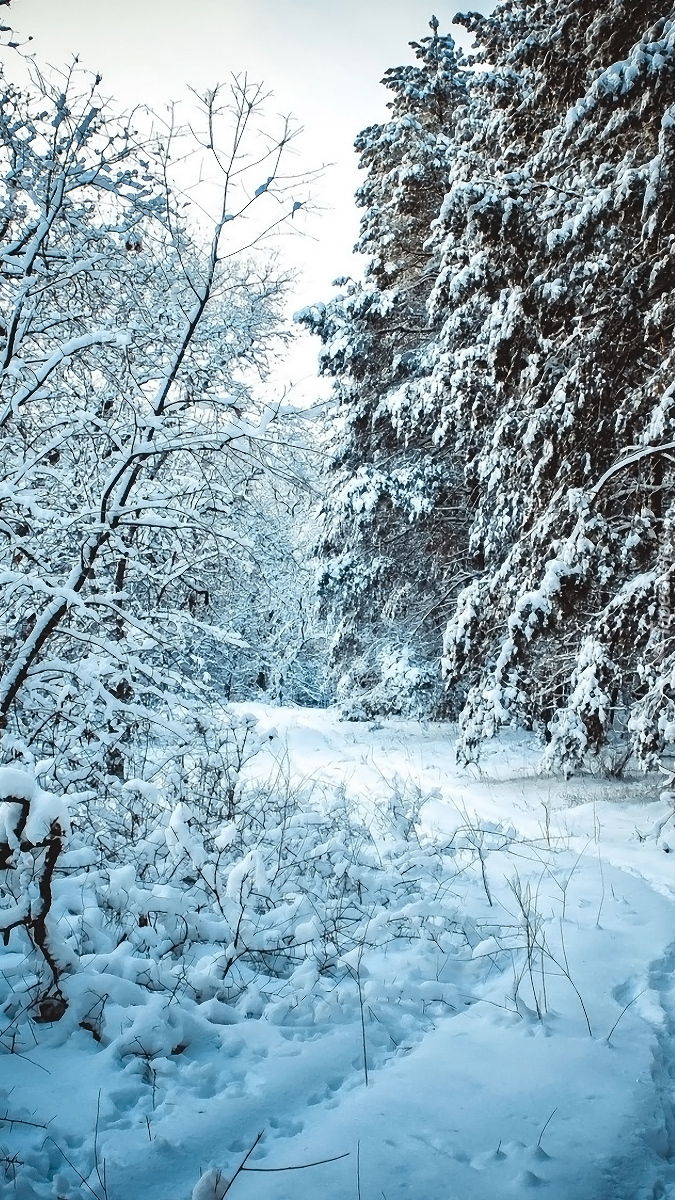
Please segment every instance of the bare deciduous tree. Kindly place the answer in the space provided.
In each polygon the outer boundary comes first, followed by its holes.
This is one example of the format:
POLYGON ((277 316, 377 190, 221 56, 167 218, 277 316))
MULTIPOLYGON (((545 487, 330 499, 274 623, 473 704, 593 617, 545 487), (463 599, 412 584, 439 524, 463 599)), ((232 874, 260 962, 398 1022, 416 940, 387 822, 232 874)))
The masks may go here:
POLYGON ((260 244, 307 203, 306 180, 281 174, 291 133, 288 121, 272 136, 261 121, 264 93, 244 77, 196 98, 196 117, 182 127, 173 108, 164 121, 139 113, 118 119, 99 95, 100 79, 89 79, 76 64, 62 77, 50 80, 32 67, 32 88, 24 92, 7 83, 0 105, 0 324, 2 363, 0 390, 0 724, 4 756, 34 764, 65 787, 96 779, 111 786, 134 772, 154 729, 185 747, 194 721, 209 723, 192 646, 238 638, 228 626, 227 603, 213 604, 226 564, 251 554, 251 539, 236 518, 250 498, 248 482, 278 467, 288 439, 279 406, 256 401, 251 383, 262 375, 286 338, 280 309, 287 280, 260 244))

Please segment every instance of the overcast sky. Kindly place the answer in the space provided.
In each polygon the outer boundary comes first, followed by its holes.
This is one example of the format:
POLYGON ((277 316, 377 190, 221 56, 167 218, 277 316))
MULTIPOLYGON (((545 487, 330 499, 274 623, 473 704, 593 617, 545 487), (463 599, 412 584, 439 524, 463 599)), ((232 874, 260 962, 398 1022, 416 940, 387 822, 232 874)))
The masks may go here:
MULTIPOLYGON (((449 31, 459 0, 269 0, 13 0, 12 25, 23 35, 31 34, 37 59, 60 67, 77 53, 84 65, 103 74, 103 90, 126 106, 142 103, 158 109, 170 100, 185 98, 188 85, 202 89, 227 79, 230 73, 246 71, 273 92, 270 112, 292 113, 305 130, 297 144, 297 167, 306 169, 330 163, 314 190, 323 213, 311 222, 313 240, 293 238, 287 245, 302 273, 293 298, 296 307, 328 295, 333 277, 357 272, 350 253, 358 231, 358 216, 352 198, 359 179, 353 147, 354 136, 365 126, 386 119, 388 92, 378 83, 386 69, 414 58, 407 42, 425 37, 434 6, 443 32, 449 31)), ((486 12, 493 7, 491 0, 473 0, 465 7, 486 12)), ((452 30, 463 38, 463 29, 452 30)))

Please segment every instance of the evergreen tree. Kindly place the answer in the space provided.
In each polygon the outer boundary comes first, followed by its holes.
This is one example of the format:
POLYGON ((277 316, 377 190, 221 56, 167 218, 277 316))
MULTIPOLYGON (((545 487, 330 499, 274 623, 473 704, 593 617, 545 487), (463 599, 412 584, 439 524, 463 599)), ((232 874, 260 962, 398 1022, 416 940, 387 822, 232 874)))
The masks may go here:
POLYGON ((658 6, 613 5, 600 14, 573 0, 542 5, 504 4, 489 21, 469 20, 486 47, 481 59, 495 65, 475 82, 484 125, 473 167, 474 190, 452 180, 444 206, 445 247, 432 309, 445 315, 436 380, 439 399, 439 437, 466 452, 468 480, 475 484, 477 501, 471 533, 477 576, 461 597, 446 635, 447 681, 470 687, 462 718, 467 749, 513 716, 547 732, 549 761, 569 766, 604 746, 612 730, 630 730, 629 744, 647 758, 663 746, 670 719, 663 599, 673 575, 667 548, 673 496, 672 464, 655 450, 674 436, 670 336, 675 316, 672 288, 672 92, 675 30, 658 6), (456 288, 468 257, 487 264, 460 298, 456 288), (605 476, 627 456, 631 464, 605 476), (648 17, 658 21, 639 37, 648 17))
MULTIPOLYGON (((647 763, 675 739, 673 530, 675 514, 673 351, 673 181, 675 20, 663 2, 593 4, 587 0, 504 0, 488 19, 475 14, 460 19, 476 36, 479 54, 459 67, 447 39, 427 39, 422 59, 442 43, 452 56, 446 105, 441 111, 431 88, 400 89, 394 105, 415 103, 415 122, 445 146, 433 219, 430 189, 418 208, 423 259, 410 252, 415 243, 386 173, 391 159, 374 136, 365 135, 370 175, 358 199, 368 204, 361 245, 374 255, 367 283, 315 315, 328 349, 324 367, 334 372, 344 429, 332 466, 339 498, 326 507, 324 594, 344 594, 336 648, 343 661, 351 657, 352 687, 365 654, 383 634, 383 595, 404 595, 397 632, 401 645, 430 662, 435 623, 408 619, 430 603, 436 616, 451 604, 444 656, 447 705, 461 716, 465 754, 505 722, 519 721, 546 734, 548 762, 569 767, 599 753, 617 734, 623 748, 609 757, 616 768, 634 751, 647 763), (414 311, 416 333, 403 343, 401 315, 414 311)), ((418 140, 406 138, 407 153, 425 170, 418 140)))
POLYGON ((438 35, 438 21, 432 20, 433 35, 413 44, 417 63, 387 71, 383 83, 393 94, 390 120, 362 131, 355 144, 368 175, 357 193, 357 204, 364 210, 357 250, 370 256, 363 284, 339 280, 345 290, 328 305, 307 309, 298 317, 320 334, 324 343, 321 370, 335 377, 336 412, 320 546, 324 566, 320 583, 322 599, 333 624, 332 660, 342 696, 351 696, 365 712, 431 710, 443 701, 438 668, 438 642, 457 584, 451 561, 463 519, 460 472, 435 452, 430 432, 417 423, 414 440, 409 443, 398 420, 418 379, 429 377, 433 344, 425 306, 438 268, 429 240, 445 187, 454 130, 466 110, 466 86, 451 37, 438 35))

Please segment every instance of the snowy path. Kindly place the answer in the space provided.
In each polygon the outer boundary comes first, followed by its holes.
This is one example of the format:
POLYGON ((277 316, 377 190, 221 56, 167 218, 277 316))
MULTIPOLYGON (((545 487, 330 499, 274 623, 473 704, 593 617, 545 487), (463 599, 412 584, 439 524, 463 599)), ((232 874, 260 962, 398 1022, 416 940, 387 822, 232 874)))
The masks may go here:
MULTIPOLYGON (((460 874, 454 884, 458 903, 474 914, 472 954, 442 983, 454 1001, 440 1013, 430 996, 429 1017, 419 1024, 392 1005, 389 1033, 366 1003, 363 1027, 354 1009, 313 1025, 247 1020, 219 1027, 216 1039, 193 1043, 187 1052, 121 1065, 110 1046, 97 1047, 84 1029, 64 1040, 57 1025, 42 1030, 34 1053, 0 1058, 0 1087, 6 1091, 6 1110, 49 1125, 53 1143, 26 1127, 1 1130, 0 1144, 34 1163, 33 1176, 0 1187, 0 1195, 28 1200, 93 1194, 104 1200, 188 1200, 201 1170, 219 1166, 230 1176, 260 1131, 266 1134, 247 1165, 270 1172, 241 1174, 231 1188, 232 1200, 507 1200, 543 1189, 554 1200, 650 1200, 675 1196, 673 1104, 675 1100, 675 856, 666 853, 669 825, 658 840, 648 833, 667 813, 655 782, 551 781, 534 776, 534 752, 526 740, 506 739, 491 750, 480 773, 455 767, 449 730, 397 722, 374 728, 341 724, 330 713, 258 709, 256 715, 279 735, 253 766, 262 775, 281 759, 286 776, 318 789, 343 784, 348 795, 374 808, 385 800, 397 778, 427 795, 422 823, 446 838, 461 824, 490 833, 492 849, 485 852, 485 881, 460 874), (91 1148, 100 1090, 97 1158, 106 1164, 107 1197, 97 1182, 91 1148), (534 941, 529 977, 522 914, 528 912, 534 941), (270 1170, 344 1155, 341 1160, 298 1172, 270 1170), (75 1186, 63 1152, 89 1180, 75 1186), (493 848, 496 829, 508 830, 503 854, 493 848), (365 1087, 363 1037, 370 1076, 365 1087)), ((417 966, 415 943, 391 966, 414 984, 417 966)))

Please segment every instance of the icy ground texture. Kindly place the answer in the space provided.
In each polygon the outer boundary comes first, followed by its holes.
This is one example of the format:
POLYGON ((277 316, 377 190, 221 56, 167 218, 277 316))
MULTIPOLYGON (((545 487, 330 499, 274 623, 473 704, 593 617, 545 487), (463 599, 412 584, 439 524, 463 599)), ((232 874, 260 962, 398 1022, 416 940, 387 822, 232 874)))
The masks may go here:
POLYGON ((277 734, 250 764, 233 822, 199 822, 186 803, 139 831, 125 860, 113 865, 82 834, 73 835, 54 889, 52 935, 73 965, 62 985, 70 1006, 60 1022, 38 1024, 30 1018, 39 962, 16 929, 1 954, 0 1152, 4 1174, 0 1198, 136 1200, 219 1200, 259 1134, 263 1135, 227 1194, 234 1200, 504 1200, 542 1190, 553 1200, 643 1200, 675 1196, 673 1105, 675 1097, 675 853, 675 829, 658 780, 557 782, 535 776, 536 748, 514 738, 495 745, 480 770, 454 766, 452 729, 397 721, 374 726, 341 724, 331 712, 259 709, 260 726, 277 734))

